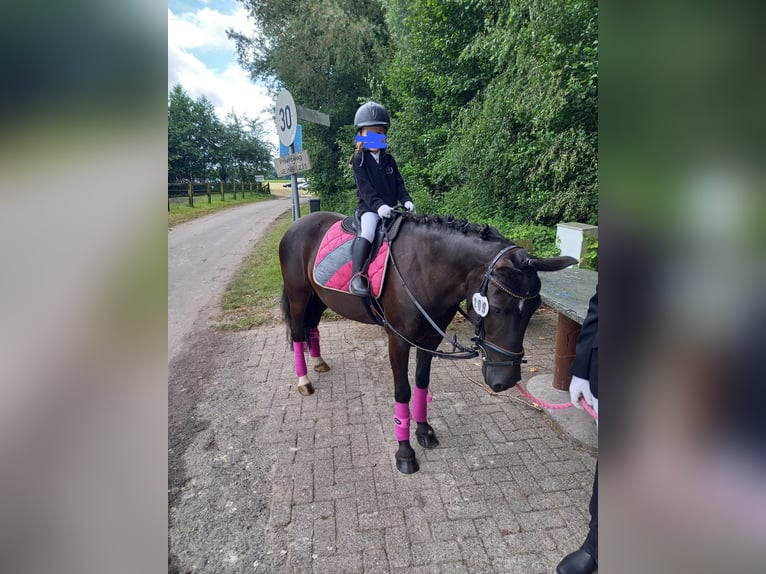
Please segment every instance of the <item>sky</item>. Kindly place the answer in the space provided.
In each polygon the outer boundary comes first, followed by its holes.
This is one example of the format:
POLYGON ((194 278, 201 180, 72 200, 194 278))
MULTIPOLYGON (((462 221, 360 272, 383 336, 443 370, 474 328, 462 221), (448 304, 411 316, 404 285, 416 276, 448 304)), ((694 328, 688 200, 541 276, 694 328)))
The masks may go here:
POLYGON ((278 148, 278 141, 274 119, 274 101, 268 94, 266 89, 250 80, 247 72, 238 64, 234 42, 227 38, 226 29, 231 28, 247 34, 252 33, 254 27, 241 3, 234 0, 168 0, 168 92, 175 84, 181 84, 188 95, 194 99, 204 95, 213 105, 218 116, 223 120, 232 109, 239 116, 262 120, 271 143, 278 148))

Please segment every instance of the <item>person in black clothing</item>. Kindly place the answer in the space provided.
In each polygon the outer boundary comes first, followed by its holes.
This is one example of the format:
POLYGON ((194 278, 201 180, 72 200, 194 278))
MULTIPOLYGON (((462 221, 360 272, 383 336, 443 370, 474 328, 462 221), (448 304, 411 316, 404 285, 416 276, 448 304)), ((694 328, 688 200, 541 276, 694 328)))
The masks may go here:
POLYGON ((360 106, 355 115, 354 122, 357 133, 357 146, 350 160, 357 188, 358 203, 357 210, 361 223, 361 228, 352 246, 352 275, 349 286, 350 293, 357 295, 369 295, 369 282, 364 272, 377 224, 381 218, 390 218, 393 207, 400 203, 411 213, 415 208, 393 156, 387 151, 384 137, 389 127, 390 117, 385 107, 372 100, 360 106))
MULTIPOLYGON (((590 301, 588 311, 576 343, 576 355, 570 369, 572 376, 569 390, 572 403, 578 408, 582 408, 579 403, 581 396, 598 414, 598 287, 590 301)), ((590 574, 596 570, 598 561, 598 464, 597 462, 589 508, 590 516, 589 531, 584 542, 580 548, 566 556, 558 565, 556 570, 557 574, 590 574)))

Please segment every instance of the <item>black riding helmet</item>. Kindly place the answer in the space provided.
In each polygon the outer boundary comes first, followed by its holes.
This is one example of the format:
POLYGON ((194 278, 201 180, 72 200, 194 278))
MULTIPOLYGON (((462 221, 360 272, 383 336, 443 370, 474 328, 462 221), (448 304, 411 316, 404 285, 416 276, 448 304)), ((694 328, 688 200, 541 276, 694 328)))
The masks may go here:
POLYGON ((387 129, 390 123, 390 117, 385 107, 373 101, 369 101, 359 107, 355 114, 354 123, 356 130, 359 131, 364 127, 377 126, 383 126, 387 129))

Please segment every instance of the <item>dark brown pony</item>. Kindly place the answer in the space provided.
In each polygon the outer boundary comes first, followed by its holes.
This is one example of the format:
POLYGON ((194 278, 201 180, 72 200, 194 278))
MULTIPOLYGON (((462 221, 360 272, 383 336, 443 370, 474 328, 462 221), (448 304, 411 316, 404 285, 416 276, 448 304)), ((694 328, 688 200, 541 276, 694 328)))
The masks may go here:
MULTIPOLYGON (((524 333, 531 317, 540 304, 540 281, 537 272, 559 270, 578 262, 570 257, 536 258, 498 233, 494 227, 476 225, 448 217, 396 214, 404 219, 396 239, 389 246, 390 260, 378 302, 385 319, 383 323, 388 335, 388 349, 394 384, 395 414, 394 421, 399 447, 396 454, 397 468, 407 474, 418 471, 418 463, 409 442, 409 402, 412 397, 417 440, 424 448, 435 448, 439 443, 427 419, 427 389, 429 385, 431 362, 447 328, 464 300, 467 304, 466 316, 477 328, 471 349, 458 345, 457 357, 482 356, 484 381, 495 392, 511 388, 520 380, 524 333), (408 377, 408 361, 412 345, 416 347, 415 389, 413 394, 408 377)), ((284 285, 282 307, 294 349, 299 392, 305 395, 313 393, 308 377, 303 348, 307 343, 317 371, 329 370, 320 353, 318 325, 323 312, 328 307, 340 315, 362 323, 375 323, 360 297, 325 288, 314 281, 313 268, 320 242, 329 228, 344 216, 338 213, 314 212, 293 222, 280 241, 279 253, 284 285)))

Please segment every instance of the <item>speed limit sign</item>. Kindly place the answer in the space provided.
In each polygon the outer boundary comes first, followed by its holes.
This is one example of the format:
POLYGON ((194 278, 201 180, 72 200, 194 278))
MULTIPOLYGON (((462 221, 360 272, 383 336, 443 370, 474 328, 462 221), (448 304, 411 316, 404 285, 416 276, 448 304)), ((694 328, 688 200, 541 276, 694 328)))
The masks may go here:
POLYGON ((292 96, 289 91, 285 90, 279 93, 276 102, 275 119, 280 142, 285 146, 291 145, 294 141, 297 129, 297 110, 292 96))

